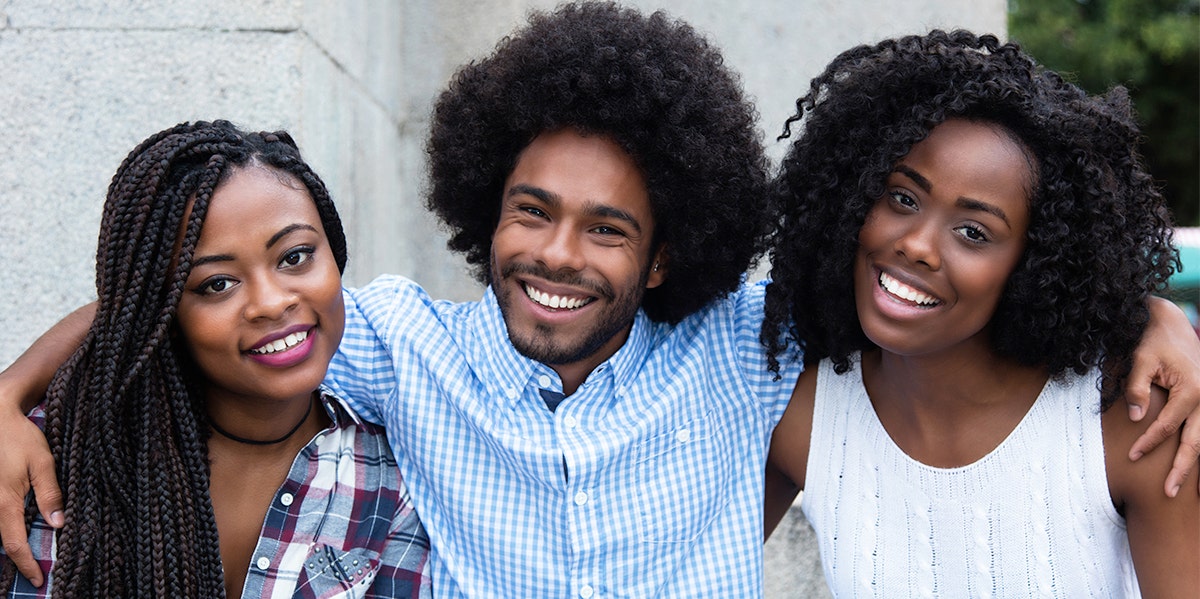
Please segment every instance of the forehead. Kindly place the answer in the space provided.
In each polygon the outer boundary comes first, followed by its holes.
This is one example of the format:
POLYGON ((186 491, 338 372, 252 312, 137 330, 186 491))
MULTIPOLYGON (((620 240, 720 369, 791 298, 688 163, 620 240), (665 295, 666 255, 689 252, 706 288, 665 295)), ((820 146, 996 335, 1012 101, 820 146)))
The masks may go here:
POLYGON ((910 151, 900 162, 914 169, 927 178, 934 188, 972 198, 1014 202, 1028 209, 1034 178, 1030 152, 1012 133, 997 124, 961 119, 950 119, 934 127, 926 138, 914 145, 910 151))
POLYGON ((617 206, 647 219, 651 212, 646 181, 632 157, 610 138, 600 135, 583 135, 571 129, 541 133, 520 153, 516 164, 506 181, 506 190, 516 185, 526 185, 544 190, 565 203, 588 203, 617 206))
POLYGON ((253 165, 236 169, 216 189, 211 197, 198 242, 198 250, 208 246, 223 245, 243 239, 268 238, 282 228, 295 223, 306 223, 323 232, 319 213, 306 187, 293 175, 264 166, 253 165))

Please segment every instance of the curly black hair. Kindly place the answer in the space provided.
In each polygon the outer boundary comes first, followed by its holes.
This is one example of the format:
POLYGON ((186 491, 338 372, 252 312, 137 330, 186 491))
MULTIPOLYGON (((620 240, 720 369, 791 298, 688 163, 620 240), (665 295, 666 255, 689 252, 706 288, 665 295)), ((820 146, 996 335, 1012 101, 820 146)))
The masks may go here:
POLYGON ((427 149, 431 177, 427 204, 450 230, 449 248, 463 253, 480 281, 488 284, 492 237, 498 220, 504 182, 522 150, 540 133, 566 128, 611 138, 633 158, 645 177, 656 223, 655 246, 665 244, 669 275, 661 286, 646 291, 642 306, 653 320, 675 322, 736 288, 742 276, 762 252, 770 225, 767 194, 768 168, 751 103, 744 98, 738 77, 724 66, 721 54, 689 26, 658 11, 648 16, 616 4, 587 2, 563 5, 552 13, 533 13, 527 27, 502 40, 490 56, 461 68, 436 102, 427 149))
POLYGON ((772 191, 781 219, 771 250, 773 282, 768 286, 762 338, 776 370, 781 354, 800 350, 808 362, 830 357, 840 373, 848 369, 850 353, 874 347, 861 330, 855 307, 852 275, 859 231, 870 208, 885 193, 885 181, 895 164, 937 125, 952 117, 996 124, 1017 138, 1031 156, 1034 175, 1026 249, 1010 279, 991 322, 993 345, 998 354, 1058 374, 1104 364, 1103 407, 1110 405, 1129 370, 1131 355, 1148 320, 1147 295, 1162 289, 1179 261, 1171 242, 1171 223, 1162 199, 1136 150, 1140 136, 1125 89, 1117 88, 1095 98, 1039 65, 1014 44, 1002 44, 992 35, 935 31, 923 36, 910 36, 852 49, 840 54, 812 83, 809 93, 797 100, 797 113, 787 120, 781 139, 790 135, 793 124, 802 128, 787 154, 772 191))
MULTIPOLYGON (((97 312, 83 343, 56 375, 45 398, 45 430, 64 492, 67 526, 58 533, 52 597, 224 597, 224 581, 215 519, 209 494, 208 420, 196 376, 200 376, 174 332, 174 321, 210 200, 216 189, 238 169, 258 164, 295 177, 313 198, 340 272, 346 264, 346 245, 341 222, 323 182, 302 159, 293 139, 285 132, 246 133, 226 121, 184 123, 152 135, 131 151, 112 178, 103 211, 96 260, 97 312)), ((17 573, 9 562, 0 574, 0 591, 9 589, 17 573)), ((27 521, 33 517, 33 502, 29 502, 27 521)))

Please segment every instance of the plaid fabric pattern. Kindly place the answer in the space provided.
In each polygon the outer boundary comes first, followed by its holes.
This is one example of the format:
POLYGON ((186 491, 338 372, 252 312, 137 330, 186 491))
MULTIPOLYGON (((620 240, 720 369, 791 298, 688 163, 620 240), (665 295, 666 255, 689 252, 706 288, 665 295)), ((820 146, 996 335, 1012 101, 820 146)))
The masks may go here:
MULTIPOLYGON (((330 395, 322 397, 333 424, 317 436, 297 455, 285 483, 279 488, 267 514, 241 597, 245 598, 300 599, 430 597, 428 570, 429 544, 387 444, 386 436, 381 428, 359 420, 330 395)), ((38 517, 32 527, 30 543, 44 571, 50 571, 55 553, 55 533, 38 517)), ((52 570, 42 588, 34 588, 21 576, 10 593, 9 598, 48 598, 53 582, 52 570)), ((40 424, 40 408, 30 417, 40 424)))
POLYGON ((386 425, 405 480, 430 536, 433 586, 438 597, 753 597, 762 595, 762 500, 765 457, 771 432, 785 408, 801 366, 785 363, 778 381, 769 370, 758 338, 763 316, 763 284, 748 285, 674 326, 653 323, 639 312, 626 344, 551 412, 540 391, 562 392, 561 382, 552 368, 519 355, 512 346, 491 289, 480 302, 458 303, 431 300, 418 285, 399 277, 382 277, 365 288, 346 292, 347 324, 341 348, 331 364, 327 383, 364 417, 386 425))

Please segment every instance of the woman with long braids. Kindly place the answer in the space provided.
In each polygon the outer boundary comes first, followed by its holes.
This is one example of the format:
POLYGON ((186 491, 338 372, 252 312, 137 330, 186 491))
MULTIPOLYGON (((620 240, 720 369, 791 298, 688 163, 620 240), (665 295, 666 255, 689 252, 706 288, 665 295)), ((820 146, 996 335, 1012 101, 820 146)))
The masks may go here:
MULTIPOLYGON (((801 488, 803 509, 816 531, 827 581, 837 597, 1137 597, 1194 597, 1200 586, 1200 495, 1190 482, 1170 497, 1158 488, 1181 441, 1177 436, 1135 462, 1125 452, 1145 427, 1112 408, 1130 372, 1130 357, 1148 321, 1147 297, 1163 288, 1177 262, 1165 205, 1136 152, 1139 133, 1124 89, 1093 98, 994 36, 935 32, 850 49, 835 59, 797 104, 801 131, 785 158, 777 192, 783 223, 775 243, 763 338, 777 357, 802 338, 806 368, 772 440, 768 470, 768 529, 801 488)), ((1148 416, 1162 408, 1158 392, 1148 416)))
POLYGON ((223 121, 182 124, 149 137, 129 154, 112 180, 103 213, 97 257, 97 301, 93 322, 81 346, 56 375, 44 403, 44 425, 65 496, 66 526, 57 532, 38 517, 32 519, 31 546, 49 578, 37 589, 2 556, 2 585, 10 597, 415 597, 429 593, 425 575, 428 544, 381 428, 362 422, 319 386, 343 332, 344 314, 340 282, 347 249, 339 217, 324 186, 286 133, 246 133, 223 121))

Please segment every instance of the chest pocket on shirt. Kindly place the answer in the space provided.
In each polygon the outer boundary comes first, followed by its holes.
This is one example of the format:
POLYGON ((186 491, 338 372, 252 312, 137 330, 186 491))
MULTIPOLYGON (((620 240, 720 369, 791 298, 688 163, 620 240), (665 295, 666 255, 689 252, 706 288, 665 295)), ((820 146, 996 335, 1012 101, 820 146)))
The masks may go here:
POLYGON ((293 598, 298 599, 347 599, 363 597, 371 587, 380 565, 377 552, 356 548, 345 552, 328 545, 317 545, 311 548, 299 576, 293 598))
POLYGON ((638 447, 636 461, 638 492, 634 495, 639 517, 640 534, 645 542, 684 543, 693 541, 705 530, 727 502, 730 479, 728 452, 710 414, 666 430, 648 439, 638 447))

